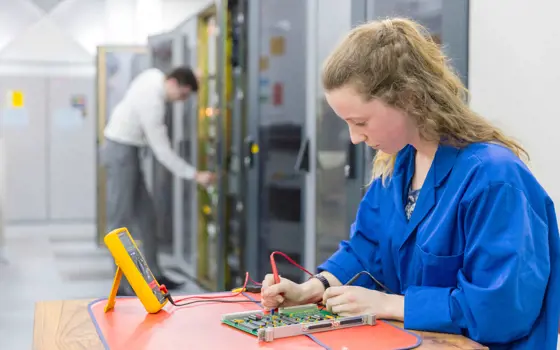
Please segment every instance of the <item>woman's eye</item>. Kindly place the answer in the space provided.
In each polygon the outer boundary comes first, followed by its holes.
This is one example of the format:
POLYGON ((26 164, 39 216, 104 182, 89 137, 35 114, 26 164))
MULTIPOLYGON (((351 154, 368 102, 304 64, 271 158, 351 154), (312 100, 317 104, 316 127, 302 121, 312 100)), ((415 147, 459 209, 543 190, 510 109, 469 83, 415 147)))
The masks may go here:
POLYGON ((355 125, 358 126, 365 126, 366 124, 366 122, 356 122, 355 125))

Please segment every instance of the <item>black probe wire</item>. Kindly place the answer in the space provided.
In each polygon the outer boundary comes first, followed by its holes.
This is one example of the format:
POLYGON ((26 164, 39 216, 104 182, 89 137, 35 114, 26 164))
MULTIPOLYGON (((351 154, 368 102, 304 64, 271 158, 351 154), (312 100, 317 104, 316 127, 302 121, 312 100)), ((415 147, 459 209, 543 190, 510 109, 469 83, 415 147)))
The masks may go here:
MULTIPOLYGON (((382 288, 383 290, 389 294, 396 294, 393 292, 388 288, 376 279, 372 274, 367 271, 363 270, 352 277, 344 286, 349 286, 353 284, 359 277, 365 274, 366 275, 376 284, 382 288)), ((327 310, 325 305, 321 302, 320 303, 319 301, 318 306, 321 310, 327 310)))
POLYGON ((367 271, 363 270, 355 275, 345 284, 346 286, 351 285, 357 280, 360 276, 365 274, 369 276, 371 280, 389 294, 396 294, 393 292, 388 288, 376 279, 372 274, 367 271))

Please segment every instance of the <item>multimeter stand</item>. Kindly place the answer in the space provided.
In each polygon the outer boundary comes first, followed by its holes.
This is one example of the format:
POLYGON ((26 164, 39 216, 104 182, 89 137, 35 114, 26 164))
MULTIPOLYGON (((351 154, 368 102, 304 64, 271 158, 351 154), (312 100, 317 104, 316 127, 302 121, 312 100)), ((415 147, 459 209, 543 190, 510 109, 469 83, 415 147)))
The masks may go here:
POLYGON ((118 290, 123 274, 123 273, 119 266, 117 264, 117 267, 115 275, 110 294, 107 301, 104 311, 107 312, 113 309, 115 305, 116 301, 116 298, 118 290))

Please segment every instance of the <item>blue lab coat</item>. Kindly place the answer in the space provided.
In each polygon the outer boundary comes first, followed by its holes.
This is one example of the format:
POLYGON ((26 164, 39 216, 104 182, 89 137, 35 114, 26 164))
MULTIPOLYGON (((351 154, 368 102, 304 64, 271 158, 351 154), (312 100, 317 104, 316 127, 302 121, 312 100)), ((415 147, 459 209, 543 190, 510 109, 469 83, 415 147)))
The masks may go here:
MULTIPOLYGON (((560 239, 553 202, 522 161, 506 148, 495 144, 477 143, 462 149, 440 145, 420 193, 410 221, 405 216, 407 193, 414 171, 415 148, 408 146, 398 153, 392 178, 384 187, 380 180, 374 181, 361 202, 348 240, 341 243, 337 252, 319 267, 319 271, 329 271, 344 284, 357 273, 366 270, 393 292, 405 295, 404 325, 406 329, 462 334, 494 349, 556 349, 558 324, 560 313, 560 239)), ((367 276, 363 275, 354 284, 378 289, 367 276)))

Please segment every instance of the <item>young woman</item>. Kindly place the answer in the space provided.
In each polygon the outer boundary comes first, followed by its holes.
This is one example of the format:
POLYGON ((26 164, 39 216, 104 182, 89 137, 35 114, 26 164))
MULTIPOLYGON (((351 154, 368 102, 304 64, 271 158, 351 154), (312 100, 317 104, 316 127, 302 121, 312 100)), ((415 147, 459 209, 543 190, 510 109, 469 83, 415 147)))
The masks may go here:
POLYGON ((322 301, 333 312, 343 315, 374 313, 380 318, 402 320, 406 329, 463 334, 494 349, 556 349, 558 323, 560 314, 559 233, 553 202, 524 163, 527 154, 520 145, 467 107, 465 88, 446 62, 446 58, 424 29, 412 21, 396 18, 365 24, 352 30, 326 61, 322 77, 328 103, 337 114, 347 122, 352 141, 356 144, 362 142, 378 151, 373 166, 373 180, 361 203, 348 240, 341 243, 338 251, 318 268, 319 275, 300 285, 283 278, 277 285, 270 274, 264 279, 262 293, 263 303, 267 308, 322 301), (362 275, 351 285, 343 286, 363 270, 362 275))

